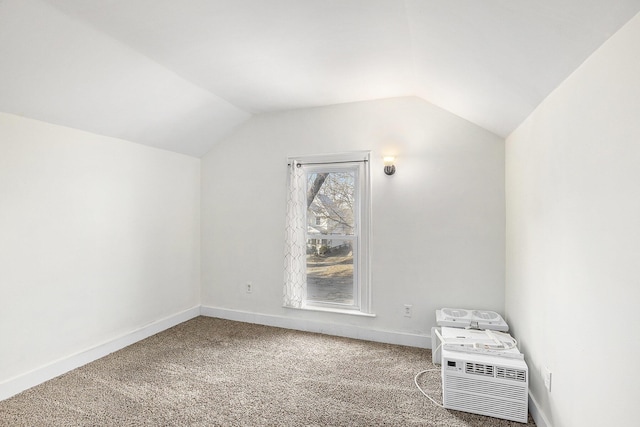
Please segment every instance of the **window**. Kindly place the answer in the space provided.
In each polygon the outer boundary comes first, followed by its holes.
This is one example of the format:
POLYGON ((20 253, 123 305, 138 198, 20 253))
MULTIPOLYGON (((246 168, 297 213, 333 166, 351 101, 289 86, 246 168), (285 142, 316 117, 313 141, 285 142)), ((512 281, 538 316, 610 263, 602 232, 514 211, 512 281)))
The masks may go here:
POLYGON ((287 217, 287 249, 285 255, 285 307, 369 313, 370 307, 369 268, 369 227, 370 193, 368 153, 351 153, 342 155, 305 157, 290 159, 287 217))

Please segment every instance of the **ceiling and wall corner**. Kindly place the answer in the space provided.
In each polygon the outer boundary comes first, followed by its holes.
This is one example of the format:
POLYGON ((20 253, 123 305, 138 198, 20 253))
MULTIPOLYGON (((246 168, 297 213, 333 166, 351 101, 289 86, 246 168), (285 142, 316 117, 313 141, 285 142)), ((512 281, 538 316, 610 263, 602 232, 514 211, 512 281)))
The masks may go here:
POLYGON ((612 37, 548 97, 536 110, 506 141, 506 277, 505 310, 508 321, 526 356, 530 374, 530 393, 552 426, 637 425, 637 403, 640 396, 640 372, 613 368, 617 359, 636 360, 640 357, 640 341, 630 337, 628 328, 618 325, 638 325, 637 308, 640 301, 640 220, 640 200, 638 193, 640 154, 640 79, 640 18, 639 14, 612 37), (546 367, 553 372, 551 391, 545 387, 543 371, 546 367))
POLYGON ((0 111, 10 113, 200 157, 253 114, 410 95, 422 98, 503 137, 515 129, 553 89, 619 28, 640 10, 638 0, 539 0, 436 1, 404 0, 181 0, 93 1, 79 0, 3 0, 0 9, 0 111))
POLYGON ((225 136, 249 115, 216 95, 182 78, 138 51, 76 19, 71 18, 45 2, 37 0, 10 0, 0 3, 0 104, 0 111, 152 146, 194 156, 198 156, 207 151, 213 142, 225 136))

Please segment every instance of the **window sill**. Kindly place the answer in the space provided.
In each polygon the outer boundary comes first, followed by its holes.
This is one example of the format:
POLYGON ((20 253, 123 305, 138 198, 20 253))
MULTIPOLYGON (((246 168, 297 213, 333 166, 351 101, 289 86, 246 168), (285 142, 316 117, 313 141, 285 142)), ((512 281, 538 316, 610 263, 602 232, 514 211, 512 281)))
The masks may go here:
POLYGON ((309 311, 324 312, 350 315, 366 317, 377 317, 376 314, 363 312, 358 310, 350 309, 344 309, 329 307, 324 307, 308 305, 301 308, 287 307, 291 309, 309 311))

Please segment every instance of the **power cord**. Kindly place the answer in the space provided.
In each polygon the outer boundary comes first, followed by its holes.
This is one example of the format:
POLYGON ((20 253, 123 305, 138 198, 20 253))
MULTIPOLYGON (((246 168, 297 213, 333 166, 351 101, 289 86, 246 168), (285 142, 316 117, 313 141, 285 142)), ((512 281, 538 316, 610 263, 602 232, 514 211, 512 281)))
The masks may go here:
MULTIPOLYGON (((418 383, 418 378, 423 374, 429 372, 439 371, 442 369, 437 368, 435 369, 429 369, 421 371, 416 374, 414 378, 414 382, 419 391, 432 402, 437 406, 443 408, 445 407, 441 404, 437 402, 422 389, 418 383)), ((433 349, 433 353, 437 353, 437 352, 442 346, 442 340, 441 343, 434 351, 433 349)))
POLYGON ((424 370, 416 374, 414 378, 414 382, 419 391, 432 402, 437 406, 443 408, 445 407, 441 404, 437 402, 422 389, 418 383, 418 377, 423 374, 428 372, 439 371, 441 370, 439 369, 427 369, 429 370, 424 370))

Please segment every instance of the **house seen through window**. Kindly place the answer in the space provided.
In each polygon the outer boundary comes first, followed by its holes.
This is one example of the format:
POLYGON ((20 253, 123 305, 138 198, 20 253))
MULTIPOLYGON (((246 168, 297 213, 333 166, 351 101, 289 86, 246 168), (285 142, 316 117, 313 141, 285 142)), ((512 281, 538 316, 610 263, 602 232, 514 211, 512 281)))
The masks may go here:
POLYGON ((328 172, 310 170, 307 174, 307 193, 308 197, 307 216, 307 252, 306 261, 307 283, 307 301, 353 305, 354 301, 354 252, 358 250, 354 212, 356 197, 356 171, 347 169, 328 172))

